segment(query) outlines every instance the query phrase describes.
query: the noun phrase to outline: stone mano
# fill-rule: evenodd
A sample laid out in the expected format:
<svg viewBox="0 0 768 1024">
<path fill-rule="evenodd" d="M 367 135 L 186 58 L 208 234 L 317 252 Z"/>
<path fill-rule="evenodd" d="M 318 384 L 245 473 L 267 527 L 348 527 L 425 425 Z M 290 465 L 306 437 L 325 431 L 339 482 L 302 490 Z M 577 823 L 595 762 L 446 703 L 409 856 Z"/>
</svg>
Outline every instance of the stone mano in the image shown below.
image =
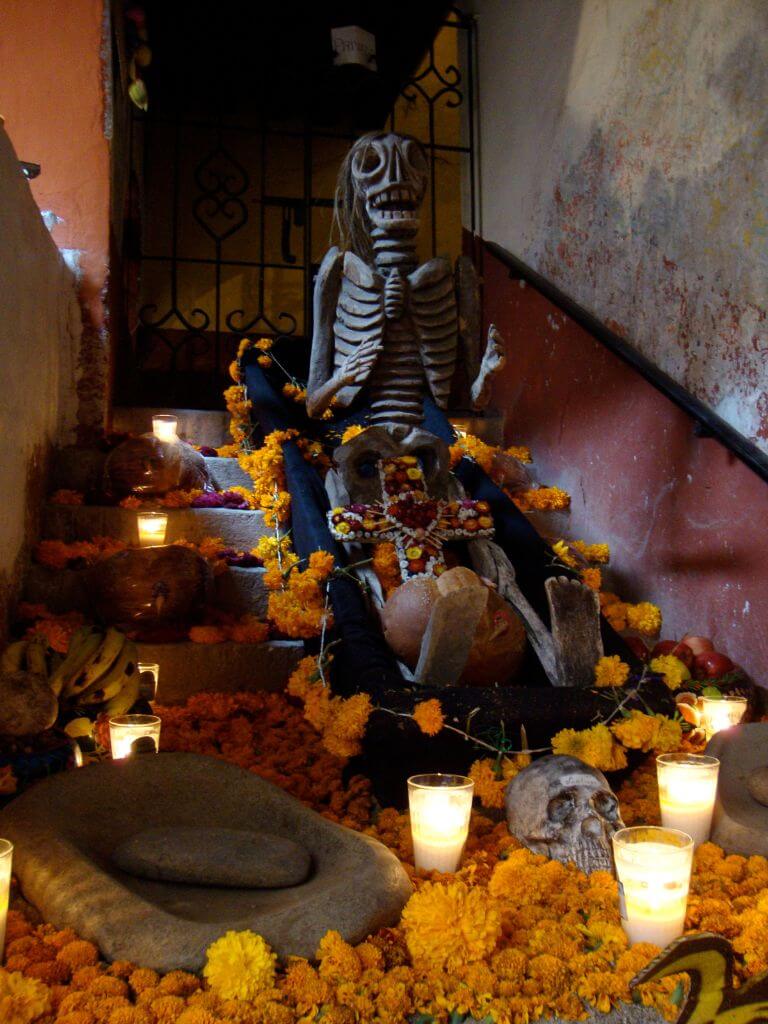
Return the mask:
<svg viewBox="0 0 768 1024">
<path fill-rule="evenodd" d="M 226 931 L 250 929 L 262 935 L 281 957 L 296 955 L 312 958 L 325 931 L 337 929 L 348 942 L 359 942 L 377 928 L 395 923 L 413 888 L 397 858 L 377 842 L 328 821 L 258 776 L 210 757 L 171 753 L 97 764 L 49 778 L 16 799 L 0 814 L 0 832 L 14 843 L 14 867 L 24 895 L 55 927 L 71 927 L 81 936 L 95 942 L 107 959 L 127 959 L 161 971 L 202 969 L 207 947 Z M 116 847 L 141 830 L 177 826 L 259 830 L 299 843 L 311 855 L 313 870 L 307 882 L 284 889 L 227 888 L 154 881 L 129 875 L 116 867 L 111 858 Z"/>
</svg>

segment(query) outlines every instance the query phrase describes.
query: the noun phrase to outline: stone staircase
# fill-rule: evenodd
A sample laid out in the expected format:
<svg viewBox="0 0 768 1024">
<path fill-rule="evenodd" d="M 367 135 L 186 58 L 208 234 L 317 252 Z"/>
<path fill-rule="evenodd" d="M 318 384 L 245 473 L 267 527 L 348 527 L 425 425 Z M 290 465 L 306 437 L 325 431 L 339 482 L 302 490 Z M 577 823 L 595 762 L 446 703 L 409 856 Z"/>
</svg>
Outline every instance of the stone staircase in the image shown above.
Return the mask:
<svg viewBox="0 0 768 1024">
<path fill-rule="evenodd" d="M 281 690 L 304 651 L 302 642 L 272 641 L 262 644 L 240 644 L 231 642 L 209 645 L 185 641 L 175 643 L 139 644 L 140 660 L 160 665 L 158 700 L 163 703 L 175 703 L 198 691 Z M 168 509 L 167 543 L 183 538 L 197 543 L 205 537 L 218 537 L 234 549 L 250 551 L 261 537 L 271 533 L 261 512 L 223 509 Z M 136 512 L 120 508 L 88 505 L 74 506 L 45 504 L 41 512 L 40 539 L 88 540 L 96 536 L 110 536 L 134 545 L 138 542 Z M 52 612 L 62 613 L 73 610 L 92 612 L 83 573 L 76 570 L 53 570 L 32 562 L 25 579 L 23 601 L 45 604 Z M 262 569 L 231 567 L 215 577 L 212 604 L 219 609 L 238 616 L 248 613 L 265 616 L 267 601 Z M 102 478 L 106 452 L 69 446 L 56 452 L 51 474 L 51 491 L 66 488 L 86 493 L 97 489 Z M 212 458 L 206 461 L 217 490 L 252 484 L 234 459 Z M 123 410 L 124 418 L 136 433 L 146 430 L 154 410 Z M 216 414 L 200 413 L 205 429 L 206 443 L 214 447 L 225 443 L 225 438 L 215 434 Z M 177 412 L 189 440 L 195 440 L 195 411 L 183 410 Z"/>
</svg>

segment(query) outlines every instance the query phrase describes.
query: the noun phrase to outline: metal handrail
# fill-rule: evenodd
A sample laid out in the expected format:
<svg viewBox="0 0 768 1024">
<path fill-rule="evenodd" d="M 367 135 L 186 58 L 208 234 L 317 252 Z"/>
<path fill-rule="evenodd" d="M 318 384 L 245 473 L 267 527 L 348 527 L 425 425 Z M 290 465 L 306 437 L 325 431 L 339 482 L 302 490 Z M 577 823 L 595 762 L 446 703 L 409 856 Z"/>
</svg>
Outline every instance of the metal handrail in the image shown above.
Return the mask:
<svg viewBox="0 0 768 1024">
<path fill-rule="evenodd" d="M 701 401 L 684 388 L 630 344 L 562 291 L 553 283 L 497 243 L 483 240 L 483 247 L 508 269 L 512 278 L 524 280 L 618 357 L 630 365 L 647 381 L 693 419 L 696 436 L 713 438 L 735 455 L 763 480 L 768 482 L 768 456 Z"/>
</svg>

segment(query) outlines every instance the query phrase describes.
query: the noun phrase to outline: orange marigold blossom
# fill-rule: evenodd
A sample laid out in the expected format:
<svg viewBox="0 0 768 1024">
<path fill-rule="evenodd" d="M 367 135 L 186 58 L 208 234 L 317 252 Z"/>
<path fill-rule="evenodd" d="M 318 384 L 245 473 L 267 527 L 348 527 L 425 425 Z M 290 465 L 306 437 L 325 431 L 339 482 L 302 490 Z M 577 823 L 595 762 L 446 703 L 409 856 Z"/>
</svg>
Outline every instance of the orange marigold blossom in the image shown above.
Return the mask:
<svg viewBox="0 0 768 1024">
<path fill-rule="evenodd" d="M 421 731 L 428 736 L 435 736 L 442 730 L 444 723 L 444 718 L 442 709 L 439 699 L 433 698 L 426 701 L 420 702 L 415 705 L 412 716 Z"/>
</svg>

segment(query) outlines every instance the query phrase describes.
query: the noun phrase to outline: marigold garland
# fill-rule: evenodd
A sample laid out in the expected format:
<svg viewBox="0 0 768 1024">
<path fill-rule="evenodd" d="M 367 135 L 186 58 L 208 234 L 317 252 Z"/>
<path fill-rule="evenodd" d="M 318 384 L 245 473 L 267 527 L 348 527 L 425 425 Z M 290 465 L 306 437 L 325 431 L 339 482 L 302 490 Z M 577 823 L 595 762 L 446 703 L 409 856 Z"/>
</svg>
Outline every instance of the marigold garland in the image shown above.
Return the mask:
<svg viewBox="0 0 768 1024">
<path fill-rule="evenodd" d="M 334 568 L 334 557 L 327 552 L 317 551 L 310 556 L 307 567 L 302 571 L 296 561 L 286 567 L 281 567 L 277 559 L 265 563 L 266 572 L 264 578 L 265 587 L 270 591 L 268 602 L 268 615 L 277 630 L 288 637 L 308 639 L 320 635 L 324 622 L 327 629 L 333 624 L 332 612 L 327 605 L 325 594 L 325 584 Z"/>
<path fill-rule="evenodd" d="M 617 771 L 627 766 L 626 754 L 623 748 L 616 740 L 609 727 L 601 723 L 591 728 L 583 730 L 563 729 L 552 738 L 552 753 L 577 757 L 601 771 Z"/>
</svg>

